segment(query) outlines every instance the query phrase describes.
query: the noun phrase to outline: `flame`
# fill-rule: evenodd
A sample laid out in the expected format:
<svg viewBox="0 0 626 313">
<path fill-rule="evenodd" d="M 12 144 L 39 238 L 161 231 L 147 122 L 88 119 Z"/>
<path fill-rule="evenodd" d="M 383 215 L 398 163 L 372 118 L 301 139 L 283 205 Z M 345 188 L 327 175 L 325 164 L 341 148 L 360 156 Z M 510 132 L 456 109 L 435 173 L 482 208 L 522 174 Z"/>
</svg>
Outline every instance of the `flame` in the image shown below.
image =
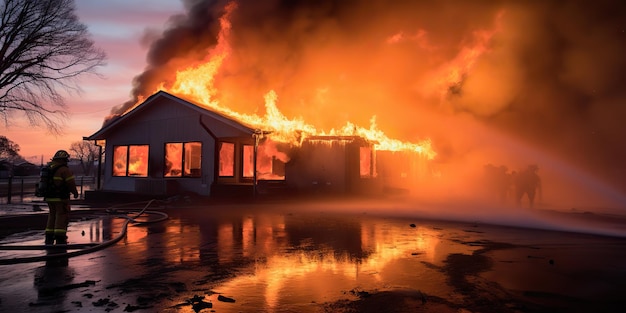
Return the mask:
<svg viewBox="0 0 626 313">
<path fill-rule="evenodd" d="M 176 72 L 176 78 L 175 82 L 171 88 L 165 88 L 163 85 L 158 89 L 167 90 L 172 93 L 184 95 L 223 113 L 232 114 L 227 108 L 220 107 L 219 102 L 213 99 L 218 90 L 214 86 L 214 78 L 222 64 L 225 58 L 229 55 L 230 47 L 227 42 L 227 38 L 231 28 L 229 17 L 236 8 L 236 4 L 233 1 L 226 6 L 226 13 L 220 19 L 221 30 L 218 36 L 217 44 L 208 54 L 206 59 L 198 65 L 189 67 L 183 70 Z"/>
<path fill-rule="evenodd" d="M 218 93 L 214 80 L 224 62 L 229 56 L 231 50 L 228 41 L 231 25 L 229 19 L 237 5 L 231 2 L 226 8 L 226 12 L 220 19 L 221 28 L 216 45 L 209 51 L 204 61 L 176 72 L 175 82 L 168 87 L 163 83 L 158 89 L 183 97 L 241 122 L 253 128 L 269 132 L 268 137 L 274 141 L 299 146 L 307 137 L 316 136 L 360 136 L 372 142 L 376 150 L 391 151 L 409 151 L 417 153 L 429 159 L 433 159 L 436 155 L 429 139 L 415 143 L 389 138 L 382 130 L 378 129 L 375 115 L 371 118 L 369 128 L 365 128 L 348 121 L 343 127 L 326 131 L 320 131 L 314 126 L 307 123 L 300 117 L 288 118 L 277 107 L 278 96 L 274 90 L 269 90 L 265 96 L 265 114 L 261 116 L 254 114 L 247 114 L 236 112 L 220 104 L 216 97 Z M 424 33 L 418 33 L 417 37 L 423 37 Z"/>
<path fill-rule="evenodd" d="M 374 149 L 388 151 L 413 151 L 424 155 L 429 159 L 433 159 L 436 155 L 429 139 L 415 143 L 389 138 L 382 130 L 378 129 L 375 115 L 371 118 L 369 128 L 360 127 L 348 121 L 342 128 L 326 131 L 319 131 L 312 125 L 308 124 L 300 117 L 289 119 L 277 108 L 278 95 L 272 90 L 265 95 L 265 114 L 261 116 L 254 114 L 244 114 L 236 112 L 220 105 L 220 103 L 212 98 L 216 91 L 213 85 L 213 77 L 226 55 L 219 54 L 205 64 L 177 72 L 175 87 L 171 89 L 163 88 L 165 91 L 181 95 L 186 98 L 190 98 L 216 111 L 231 117 L 251 127 L 270 131 L 269 137 L 274 141 L 293 144 L 299 146 L 306 137 L 317 136 L 360 136 L 376 143 Z"/>
<path fill-rule="evenodd" d="M 182 148 L 182 143 L 167 143 L 165 146 L 166 153 L 165 158 L 165 177 L 171 177 L 180 176 L 182 173 L 182 157 L 183 153 Z"/>
</svg>

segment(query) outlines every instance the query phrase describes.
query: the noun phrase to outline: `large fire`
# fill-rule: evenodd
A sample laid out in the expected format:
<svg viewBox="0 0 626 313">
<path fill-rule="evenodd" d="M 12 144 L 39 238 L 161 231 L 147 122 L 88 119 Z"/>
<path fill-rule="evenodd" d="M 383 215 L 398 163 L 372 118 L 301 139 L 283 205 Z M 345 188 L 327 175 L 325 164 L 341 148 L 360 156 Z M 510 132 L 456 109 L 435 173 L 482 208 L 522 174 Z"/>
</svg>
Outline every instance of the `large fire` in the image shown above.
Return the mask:
<svg viewBox="0 0 626 313">
<path fill-rule="evenodd" d="M 136 80 L 141 87 L 134 90 L 134 102 L 125 104 L 125 108 L 116 113 L 127 112 L 157 91 L 162 90 L 227 116 L 259 131 L 263 138 L 259 143 L 255 174 L 252 160 L 254 153 L 250 147 L 244 147 L 244 177 L 252 177 L 256 174 L 262 179 L 272 179 L 276 174 L 275 161 L 288 162 L 290 157 L 276 145 L 298 147 L 311 138 L 362 138 L 373 145 L 373 151 L 361 151 L 361 175 L 378 174 L 371 169 L 376 162 L 376 151 L 397 153 L 409 164 L 414 164 L 412 154 L 423 160 L 433 160 L 437 155 L 429 134 L 422 131 L 431 128 L 436 132 L 454 132 L 454 125 L 435 124 L 431 111 L 418 109 L 427 101 L 440 103 L 445 112 L 452 103 L 453 109 L 474 110 L 467 106 L 484 105 L 462 102 L 454 103 L 454 98 L 462 93 L 469 98 L 468 85 L 475 89 L 477 83 L 468 79 L 483 57 L 490 52 L 490 46 L 500 29 L 499 22 L 503 13 L 496 14 L 494 27 L 475 30 L 467 35 L 456 48 L 442 47 L 439 41 L 432 39 L 428 30 L 422 28 L 410 31 L 400 26 L 386 28 L 374 43 L 362 38 L 351 43 L 341 41 L 352 39 L 339 36 L 335 38 L 320 36 L 326 41 L 319 48 L 313 43 L 298 51 L 298 62 L 280 63 L 280 59 L 291 57 L 290 46 L 294 38 L 286 33 L 285 48 L 281 39 L 272 41 L 272 50 L 263 51 L 262 31 L 241 36 L 241 10 L 234 1 L 224 6 L 207 4 L 215 23 L 201 24 L 202 29 L 189 29 L 185 41 L 165 35 L 170 40 L 153 45 L 153 51 L 177 51 L 160 63 L 151 65 Z M 168 170 L 167 176 L 188 175 L 192 169 L 182 169 L 179 162 L 181 147 L 168 147 L 168 161 L 177 165 Z M 233 172 L 230 147 L 221 146 L 224 164 L 220 163 L 220 175 L 229 176 Z M 186 45 L 191 41 L 204 41 L 202 33 L 210 28 L 211 40 L 197 45 L 177 46 L 176 42 Z M 251 112 L 241 107 L 253 107 L 262 102 L 265 109 Z M 351 53 L 357 59 L 376 62 L 367 65 L 351 60 Z M 441 174 L 436 168 L 427 174 L 437 178 Z M 407 78 L 415 86 L 398 84 Z M 407 60 L 406 47 L 414 49 Z M 184 29 L 186 24 L 180 24 L 179 28 Z M 280 57 L 273 58 L 277 51 Z M 459 136 L 470 136 L 461 132 Z M 371 58 L 362 56 L 372 54 Z"/>
<path fill-rule="evenodd" d="M 269 90 L 265 96 L 265 107 L 266 111 L 264 115 L 248 114 L 236 112 L 221 104 L 216 98 L 218 91 L 214 84 L 214 80 L 222 64 L 229 56 L 230 48 L 228 41 L 231 25 L 229 21 L 229 16 L 236 8 L 236 4 L 232 3 L 226 7 L 226 13 L 220 20 L 221 29 L 218 38 L 218 42 L 208 53 L 203 61 L 186 67 L 176 72 L 175 81 L 168 86 L 162 83 L 156 91 L 163 90 L 199 104 L 204 105 L 213 110 L 231 117 L 251 127 L 271 132 L 267 135 L 273 141 L 295 145 L 300 145 L 302 141 L 311 136 L 360 136 L 375 143 L 375 149 L 382 151 L 410 151 L 422 155 L 428 159 L 433 159 L 437 154 L 432 148 L 430 138 L 415 143 L 391 138 L 378 128 L 375 115 L 371 118 L 369 128 L 359 126 L 349 121 L 342 127 L 326 131 L 317 129 L 314 125 L 309 124 L 299 117 L 289 119 L 277 108 L 278 96 L 275 91 Z M 476 53 L 458 61 L 463 62 L 474 62 L 468 58 L 478 57 Z M 451 80 L 458 80 L 458 77 L 452 77 Z M 346 105 L 359 105 L 346 103 Z"/>
</svg>

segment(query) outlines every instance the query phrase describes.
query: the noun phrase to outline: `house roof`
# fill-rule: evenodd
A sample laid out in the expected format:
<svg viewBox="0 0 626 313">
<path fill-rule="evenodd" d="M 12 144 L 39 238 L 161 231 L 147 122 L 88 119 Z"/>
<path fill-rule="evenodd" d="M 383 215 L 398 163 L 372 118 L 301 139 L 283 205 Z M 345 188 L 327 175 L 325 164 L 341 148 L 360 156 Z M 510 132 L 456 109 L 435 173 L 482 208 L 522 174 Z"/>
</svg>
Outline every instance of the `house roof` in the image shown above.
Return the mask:
<svg viewBox="0 0 626 313">
<path fill-rule="evenodd" d="M 110 131 L 126 121 L 131 119 L 135 116 L 149 107 L 154 102 L 162 98 L 166 98 L 179 104 L 199 112 L 200 114 L 208 116 L 217 120 L 225 124 L 229 125 L 238 129 L 245 133 L 253 134 L 255 133 L 255 129 L 245 125 L 240 122 L 194 103 L 173 95 L 164 91 L 160 91 L 148 97 L 145 101 L 138 105 L 130 111 L 110 122 L 106 124 L 99 130 L 84 139 L 89 140 L 97 140 L 106 139 L 106 136 Z"/>
</svg>

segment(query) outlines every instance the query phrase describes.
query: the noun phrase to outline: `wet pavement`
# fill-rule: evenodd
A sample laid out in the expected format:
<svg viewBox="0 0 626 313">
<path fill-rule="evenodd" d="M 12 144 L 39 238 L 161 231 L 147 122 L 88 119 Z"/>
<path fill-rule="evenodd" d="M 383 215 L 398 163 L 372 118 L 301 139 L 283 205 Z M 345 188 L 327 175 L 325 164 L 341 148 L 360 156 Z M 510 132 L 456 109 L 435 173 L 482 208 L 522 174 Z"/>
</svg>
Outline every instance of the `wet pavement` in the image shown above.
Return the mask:
<svg viewBox="0 0 626 313">
<path fill-rule="evenodd" d="M 623 312 L 626 306 L 623 294 L 626 288 L 626 237 L 491 225 L 473 220 L 444 221 L 421 214 L 391 214 L 400 211 L 397 205 L 374 211 L 370 205 L 337 206 L 325 203 L 301 204 L 266 204 L 248 205 L 196 205 L 156 206 L 149 209 L 169 214 L 166 221 L 150 224 L 159 214 L 142 215 L 143 224 L 129 223 L 122 241 L 84 255 L 35 262 L 0 265 L 0 311 L 7 312 Z M 71 244 L 104 243 L 120 235 L 127 220 L 144 207 L 140 205 L 111 213 L 97 208 L 74 213 L 68 233 Z M 32 229 L 15 233 L 0 239 L 0 245 L 43 245 L 42 230 Z M 0 250 L 0 261 L 58 253 L 53 250 Z M 604 228 L 622 230 L 626 224 L 613 218 L 606 220 L 591 215 Z M 590 216 L 575 216 L 583 224 L 589 224 Z"/>
</svg>

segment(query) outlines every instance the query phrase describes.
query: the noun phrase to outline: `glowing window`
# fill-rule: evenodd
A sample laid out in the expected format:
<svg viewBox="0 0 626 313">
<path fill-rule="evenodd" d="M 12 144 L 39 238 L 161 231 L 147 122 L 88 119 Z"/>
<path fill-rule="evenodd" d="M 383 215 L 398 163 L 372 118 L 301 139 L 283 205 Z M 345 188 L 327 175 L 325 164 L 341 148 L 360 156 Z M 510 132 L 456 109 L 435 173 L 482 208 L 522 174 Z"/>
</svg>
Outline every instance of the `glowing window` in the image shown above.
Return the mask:
<svg viewBox="0 0 626 313">
<path fill-rule="evenodd" d="M 243 177 L 246 178 L 252 178 L 254 175 L 254 146 L 250 145 L 244 145 L 243 148 Z"/>
<path fill-rule="evenodd" d="M 165 143 L 165 156 L 164 177 L 178 177 L 182 176 L 182 166 L 183 154 L 182 143 Z"/>
<path fill-rule="evenodd" d="M 219 152 L 219 176 L 228 177 L 234 177 L 235 155 L 235 143 L 221 142 Z"/>
<path fill-rule="evenodd" d="M 199 142 L 188 142 L 184 143 L 165 143 L 165 166 L 164 177 L 201 177 L 201 159 L 202 155 L 201 152 L 202 144 Z"/>
<path fill-rule="evenodd" d="M 183 174 L 187 177 L 200 177 L 201 175 L 202 144 L 199 142 L 188 142 L 183 144 L 183 160 L 184 170 Z"/>
<path fill-rule="evenodd" d="M 128 150 L 128 146 L 117 146 L 112 150 L 114 150 L 113 157 L 113 176 L 127 176 L 127 162 Z"/>
<path fill-rule="evenodd" d="M 257 179 L 262 180 L 285 180 L 285 160 L 289 160 L 283 152 L 278 151 L 274 143 L 267 141 L 257 147 L 256 169 Z M 243 145 L 243 155 L 242 159 L 243 175 L 244 178 L 254 178 L 254 145 Z"/>
<path fill-rule="evenodd" d="M 363 178 L 368 178 L 373 176 L 372 173 L 372 151 L 370 147 L 360 147 L 360 177 Z"/>
<path fill-rule="evenodd" d="M 113 176 L 132 176 L 147 177 L 148 169 L 149 145 L 129 145 L 127 146 L 115 146 L 113 156 Z"/>
</svg>

